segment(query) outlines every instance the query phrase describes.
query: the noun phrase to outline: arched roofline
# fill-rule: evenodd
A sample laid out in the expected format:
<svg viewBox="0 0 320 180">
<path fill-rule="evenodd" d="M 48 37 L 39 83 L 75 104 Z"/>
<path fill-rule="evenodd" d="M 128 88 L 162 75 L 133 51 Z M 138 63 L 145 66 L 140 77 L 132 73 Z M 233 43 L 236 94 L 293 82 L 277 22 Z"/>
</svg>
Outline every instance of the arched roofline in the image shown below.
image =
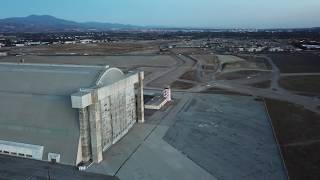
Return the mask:
<svg viewBox="0 0 320 180">
<path fill-rule="evenodd" d="M 100 75 L 95 84 L 97 86 L 103 86 L 108 84 L 104 84 L 103 81 L 110 76 L 110 77 L 115 78 L 117 78 L 113 80 L 113 82 L 117 81 L 125 77 L 125 75 L 120 69 L 116 68 L 108 68 L 107 70 L 100 74 Z M 115 74 L 116 73 L 118 74 Z"/>
</svg>

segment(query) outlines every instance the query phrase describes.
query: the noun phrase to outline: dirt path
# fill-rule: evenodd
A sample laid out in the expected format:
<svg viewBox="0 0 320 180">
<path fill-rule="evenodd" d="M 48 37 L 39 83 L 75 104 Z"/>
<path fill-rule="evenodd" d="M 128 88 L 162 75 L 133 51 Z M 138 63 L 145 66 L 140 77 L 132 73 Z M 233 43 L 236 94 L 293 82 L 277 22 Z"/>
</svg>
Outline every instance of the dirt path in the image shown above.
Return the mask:
<svg viewBox="0 0 320 180">
<path fill-rule="evenodd" d="M 284 147 L 295 146 L 302 146 L 311 145 L 316 143 L 320 143 L 320 140 L 308 140 L 310 141 L 299 142 L 291 143 L 282 145 L 280 145 Z"/>
<path fill-rule="evenodd" d="M 191 59 L 187 56 L 180 54 L 171 53 L 173 54 L 171 56 L 175 59 L 177 63 L 172 67 L 167 70 L 163 71 L 162 72 L 157 74 L 153 77 L 149 79 L 149 80 L 145 82 L 147 88 L 148 87 L 160 87 L 162 88 L 176 81 L 186 72 L 196 67 L 199 64 L 193 59 Z"/>
<path fill-rule="evenodd" d="M 281 73 L 280 75 L 281 77 L 294 76 L 320 76 L 320 73 Z"/>
<path fill-rule="evenodd" d="M 283 89 L 281 88 L 280 88 L 278 83 L 280 78 L 280 71 L 278 67 L 273 63 L 272 59 L 266 56 L 263 56 L 263 58 L 267 59 L 269 63 L 272 67 L 272 71 L 271 86 L 272 89 L 281 90 Z"/>
</svg>

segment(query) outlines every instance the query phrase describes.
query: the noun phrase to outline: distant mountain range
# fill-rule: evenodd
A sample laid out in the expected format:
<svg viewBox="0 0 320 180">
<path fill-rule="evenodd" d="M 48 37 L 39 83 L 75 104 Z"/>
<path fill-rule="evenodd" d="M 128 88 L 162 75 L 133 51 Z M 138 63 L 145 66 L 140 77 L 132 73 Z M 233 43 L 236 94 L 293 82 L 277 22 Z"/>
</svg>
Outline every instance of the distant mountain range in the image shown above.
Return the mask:
<svg viewBox="0 0 320 180">
<path fill-rule="evenodd" d="M 48 15 L 31 15 L 26 17 L 16 17 L 10 18 L 0 19 L 0 32 L 58 32 L 82 31 L 100 31 L 116 29 L 137 29 L 140 27 L 138 26 L 129 25 L 113 23 L 108 23 L 90 22 L 82 23 L 61 19 Z"/>
<path fill-rule="evenodd" d="M 48 15 L 32 15 L 25 17 L 16 17 L 10 18 L 0 19 L 0 32 L 5 33 L 33 32 L 72 32 L 97 31 L 120 30 L 130 30 L 153 29 L 164 29 L 168 30 L 168 29 L 177 31 L 182 30 L 204 30 L 201 28 L 177 28 L 158 26 L 149 27 L 145 26 L 138 26 L 122 24 L 114 23 L 87 22 L 83 23 L 61 19 Z M 306 28 L 290 29 L 295 31 L 303 31 L 320 32 L 320 27 L 315 28 Z M 203 28 L 206 30 L 210 30 L 220 32 L 230 31 L 230 29 L 217 29 Z M 280 31 L 289 30 L 289 29 L 274 29 L 272 30 Z M 272 29 L 260 29 L 259 31 L 271 30 Z M 238 29 L 232 29 L 236 31 L 240 29 Z"/>
</svg>

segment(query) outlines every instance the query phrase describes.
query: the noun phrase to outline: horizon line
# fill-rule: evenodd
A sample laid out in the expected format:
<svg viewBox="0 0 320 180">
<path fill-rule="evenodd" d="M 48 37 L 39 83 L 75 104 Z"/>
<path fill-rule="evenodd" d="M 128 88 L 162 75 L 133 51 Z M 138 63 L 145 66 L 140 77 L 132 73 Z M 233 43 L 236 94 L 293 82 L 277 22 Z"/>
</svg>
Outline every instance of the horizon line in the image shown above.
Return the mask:
<svg viewBox="0 0 320 180">
<path fill-rule="evenodd" d="M 0 18 L 0 20 L 8 19 L 13 18 L 26 18 L 32 16 L 47 16 L 54 17 L 54 18 L 67 21 L 71 21 L 77 23 L 92 23 L 111 24 L 117 24 L 121 25 L 134 26 L 138 28 L 143 28 L 150 29 L 154 28 L 163 29 L 186 29 L 193 30 L 191 29 L 198 30 L 284 30 L 303 29 L 307 29 L 320 28 L 320 24 L 319 26 L 305 27 L 271 27 L 267 28 L 247 27 L 215 27 L 195 26 L 178 26 L 158 25 L 138 25 L 125 23 L 113 22 L 105 22 L 92 20 L 90 21 L 80 21 L 63 18 L 48 14 L 28 14 L 30 15 L 22 16 L 16 16 L 6 17 Z"/>
</svg>

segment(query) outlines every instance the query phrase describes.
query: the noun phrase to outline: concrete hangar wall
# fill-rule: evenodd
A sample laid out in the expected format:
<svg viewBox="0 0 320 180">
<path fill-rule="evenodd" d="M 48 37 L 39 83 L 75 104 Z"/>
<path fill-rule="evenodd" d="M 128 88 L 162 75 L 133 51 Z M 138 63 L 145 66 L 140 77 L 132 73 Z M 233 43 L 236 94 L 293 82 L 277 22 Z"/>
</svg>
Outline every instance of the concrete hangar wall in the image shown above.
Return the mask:
<svg viewBox="0 0 320 180">
<path fill-rule="evenodd" d="M 143 99 L 143 72 L 132 73 L 125 75 L 120 69 L 98 66 L 62 65 L 28 64 L 22 64 L 0 63 L 0 153 L 10 155 L 48 161 L 54 161 L 65 164 L 76 165 L 90 161 L 98 163 L 103 160 L 102 152 L 106 150 L 128 132 L 135 122 L 144 122 Z"/>
</svg>

